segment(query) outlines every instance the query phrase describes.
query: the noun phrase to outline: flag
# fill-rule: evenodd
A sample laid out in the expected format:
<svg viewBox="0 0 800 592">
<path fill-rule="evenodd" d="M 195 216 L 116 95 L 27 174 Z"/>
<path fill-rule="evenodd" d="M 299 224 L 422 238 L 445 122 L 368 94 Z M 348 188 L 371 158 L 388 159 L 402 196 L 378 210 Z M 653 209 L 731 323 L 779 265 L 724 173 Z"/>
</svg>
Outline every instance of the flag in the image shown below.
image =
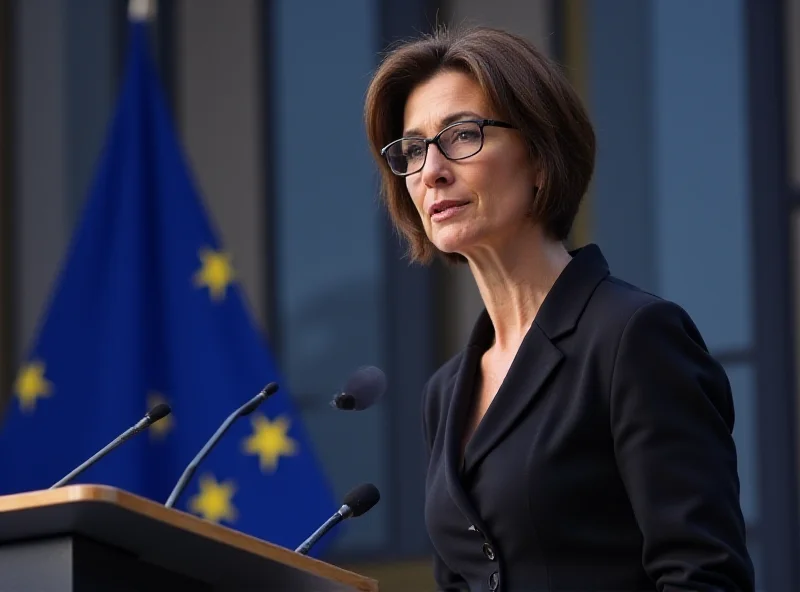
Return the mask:
<svg viewBox="0 0 800 592">
<path fill-rule="evenodd" d="M 111 126 L 82 215 L 34 339 L 20 367 L 0 434 L 0 495 L 47 488 L 133 424 L 158 402 L 168 403 L 173 413 L 121 446 L 77 478 L 76 482 L 112 485 L 163 504 L 183 470 L 228 415 L 274 380 L 281 389 L 251 414 L 238 420 L 205 460 L 174 507 L 293 550 L 339 507 L 276 363 L 247 310 L 232 255 L 224 249 L 205 211 L 177 139 L 148 45 L 146 22 L 131 21 L 125 74 Z"/>
</svg>

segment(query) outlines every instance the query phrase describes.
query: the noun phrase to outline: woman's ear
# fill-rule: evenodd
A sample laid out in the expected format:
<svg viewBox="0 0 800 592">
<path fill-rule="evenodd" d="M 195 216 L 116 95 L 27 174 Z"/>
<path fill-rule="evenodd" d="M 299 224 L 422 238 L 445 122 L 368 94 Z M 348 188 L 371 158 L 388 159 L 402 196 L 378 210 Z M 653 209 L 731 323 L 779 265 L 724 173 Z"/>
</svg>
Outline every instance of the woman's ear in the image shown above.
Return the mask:
<svg viewBox="0 0 800 592">
<path fill-rule="evenodd" d="M 537 166 L 536 171 L 534 177 L 534 185 L 536 193 L 545 183 L 546 179 L 545 171 L 541 166 Z"/>
<path fill-rule="evenodd" d="M 531 161 L 531 167 L 530 171 L 531 175 L 531 181 L 534 187 L 534 197 L 538 193 L 542 186 L 544 186 L 546 179 L 545 169 L 541 166 L 541 162 L 539 158 L 535 156 L 532 156 Z"/>
</svg>

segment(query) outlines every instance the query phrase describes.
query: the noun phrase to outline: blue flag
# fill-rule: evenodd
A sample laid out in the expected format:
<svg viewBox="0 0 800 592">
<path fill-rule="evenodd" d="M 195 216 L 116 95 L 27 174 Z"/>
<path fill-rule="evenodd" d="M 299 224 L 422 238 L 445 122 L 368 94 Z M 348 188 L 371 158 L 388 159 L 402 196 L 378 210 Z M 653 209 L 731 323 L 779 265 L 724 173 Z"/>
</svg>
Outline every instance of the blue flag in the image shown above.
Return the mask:
<svg viewBox="0 0 800 592">
<path fill-rule="evenodd" d="M 295 548 L 339 507 L 276 365 L 247 310 L 231 256 L 220 243 L 208 219 L 178 143 L 148 47 L 146 23 L 132 22 L 126 70 L 117 108 L 86 205 L 35 339 L 21 366 L 0 433 L 0 494 L 46 489 L 144 415 L 155 403 L 166 402 L 173 410 L 169 416 L 126 443 L 77 478 L 77 482 L 113 485 L 163 504 L 188 463 L 229 414 L 274 380 L 281 389 L 250 415 L 238 420 L 200 467 L 175 507 L 288 548 Z"/>
</svg>

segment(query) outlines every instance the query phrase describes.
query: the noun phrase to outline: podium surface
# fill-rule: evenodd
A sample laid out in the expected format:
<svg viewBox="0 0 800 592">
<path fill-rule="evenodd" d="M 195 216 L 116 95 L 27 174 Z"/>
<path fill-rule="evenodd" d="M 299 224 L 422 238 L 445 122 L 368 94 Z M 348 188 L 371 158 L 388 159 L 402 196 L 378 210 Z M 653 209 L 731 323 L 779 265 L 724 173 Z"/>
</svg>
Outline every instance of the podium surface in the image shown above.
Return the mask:
<svg viewBox="0 0 800 592">
<path fill-rule="evenodd" d="M 95 485 L 74 485 L 56 489 L 0 496 L 0 592 L 71 592 L 98 591 L 130 592 L 186 589 L 199 592 L 269 591 L 282 592 L 378 592 L 378 583 L 374 580 L 189 514 L 112 487 Z"/>
</svg>

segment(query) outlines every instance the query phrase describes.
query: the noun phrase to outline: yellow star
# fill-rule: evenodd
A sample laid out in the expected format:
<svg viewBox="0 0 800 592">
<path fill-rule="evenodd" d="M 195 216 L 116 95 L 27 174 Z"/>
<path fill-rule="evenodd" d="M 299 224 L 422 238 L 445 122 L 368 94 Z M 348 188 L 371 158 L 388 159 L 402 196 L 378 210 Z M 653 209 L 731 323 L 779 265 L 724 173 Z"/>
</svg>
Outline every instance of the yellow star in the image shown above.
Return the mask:
<svg viewBox="0 0 800 592">
<path fill-rule="evenodd" d="M 20 402 L 20 407 L 23 412 L 29 412 L 34 410 L 39 397 L 46 397 L 52 395 L 52 383 L 45 378 L 45 364 L 41 362 L 32 362 L 22 367 L 17 376 L 14 387 L 15 392 Z"/>
<path fill-rule="evenodd" d="M 151 425 L 148 430 L 151 437 L 162 441 L 173 428 L 174 424 L 173 412 Z M 148 410 L 153 408 L 156 404 L 167 403 L 166 399 L 159 393 L 154 392 L 148 395 L 147 404 Z"/>
<path fill-rule="evenodd" d="M 199 481 L 200 491 L 188 501 L 190 511 L 199 515 L 209 521 L 217 523 L 223 520 L 231 523 L 237 519 L 237 511 L 231 500 L 237 487 L 231 480 L 220 484 L 212 475 L 203 475 Z"/>
<path fill-rule="evenodd" d="M 280 456 L 291 456 L 297 454 L 298 443 L 287 435 L 290 424 L 289 420 L 282 416 L 272 422 L 262 415 L 258 414 L 253 417 L 251 421 L 254 429 L 253 434 L 244 441 L 244 453 L 249 454 L 259 455 L 261 471 L 274 473 Z"/>
<path fill-rule="evenodd" d="M 228 286 L 235 277 L 235 272 L 232 266 L 230 255 L 222 251 L 217 251 L 207 248 L 202 248 L 199 253 L 199 257 L 201 261 L 201 268 L 194 274 L 194 282 L 197 287 L 208 286 L 212 300 L 220 300 L 224 298 Z"/>
</svg>

